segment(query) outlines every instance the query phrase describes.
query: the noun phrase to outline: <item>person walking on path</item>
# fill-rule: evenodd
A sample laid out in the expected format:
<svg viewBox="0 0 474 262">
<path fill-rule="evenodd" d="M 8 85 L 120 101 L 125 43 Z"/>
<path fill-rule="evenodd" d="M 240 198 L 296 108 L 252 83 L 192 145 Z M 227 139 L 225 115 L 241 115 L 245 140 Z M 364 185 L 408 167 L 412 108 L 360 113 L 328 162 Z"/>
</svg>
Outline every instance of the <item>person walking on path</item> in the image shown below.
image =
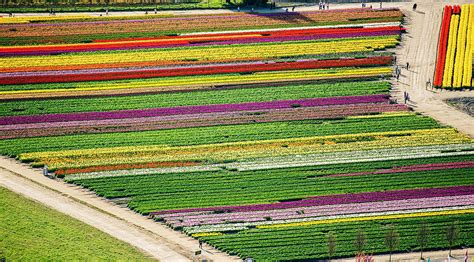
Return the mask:
<svg viewBox="0 0 474 262">
<path fill-rule="evenodd" d="M 202 249 L 202 240 L 199 240 L 199 249 Z"/>
<path fill-rule="evenodd" d="M 426 83 L 426 91 L 430 86 L 431 88 L 431 81 L 429 78 L 428 81 Z"/>
<path fill-rule="evenodd" d="M 406 69 L 409 70 L 409 62 L 406 62 Z"/>
<path fill-rule="evenodd" d="M 295 6 L 292 7 L 292 12 L 296 11 L 295 10 Z"/>
<path fill-rule="evenodd" d="M 43 174 L 44 176 L 48 176 L 48 166 L 46 165 L 44 165 L 43 170 Z"/>
</svg>

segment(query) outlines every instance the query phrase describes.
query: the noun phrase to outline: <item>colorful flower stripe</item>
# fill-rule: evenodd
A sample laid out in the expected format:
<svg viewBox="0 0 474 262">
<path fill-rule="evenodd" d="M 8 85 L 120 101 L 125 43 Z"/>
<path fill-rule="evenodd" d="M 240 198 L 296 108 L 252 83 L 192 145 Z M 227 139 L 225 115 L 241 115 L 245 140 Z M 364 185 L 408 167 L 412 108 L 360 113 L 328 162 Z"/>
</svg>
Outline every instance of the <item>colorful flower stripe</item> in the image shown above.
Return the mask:
<svg viewBox="0 0 474 262">
<path fill-rule="evenodd" d="M 33 161 L 37 164 L 46 164 L 52 169 L 80 168 L 91 166 L 133 163 L 162 162 L 184 161 L 217 162 L 240 161 L 271 156 L 275 157 L 289 155 L 319 154 L 317 153 L 365 150 L 388 148 L 401 148 L 409 146 L 423 146 L 462 143 L 470 143 L 470 139 L 454 130 L 448 128 L 387 132 L 380 132 L 360 134 L 310 137 L 289 139 L 266 140 L 213 144 L 182 147 L 152 146 L 120 147 L 95 149 L 72 150 L 53 152 L 30 153 L 20 154 L 19 159 L 23 161 Z"/>
<path fill-rule="evenodd" d="M 199 163 L 189 162 L 150 162 L 152 163 L 134 164 L 123 164 L 117 165 L 103 166 L 84 168 L 73 169 L 63 170 L 59 170 L 54 174 L 58 175 L 62 175 L 75 173 L 92 172 L 117 170 L 132 169 L 153 168 L 180 167 L 184 167 L 195 166 Z"/>
<path fill-rule="evenodd" d="M 30 71 L 43 68 L 48 68 L 53 71 L 56 67 L 76 65 L 96 65 L 98 69 L 104 64 L 117 64 L 129 62 L 143 62 L 147 61 L 160 62 L 177 62 L 189 60 L 207 62 L 227 60 L 236 61 L 240 60 L 274 58 L 315 54 L 353 52 L 374 50 L 394 46 L 398 41 L 396 36 L 380 36 L 378 37 L 338 39 L 339 44 L 335 44 L 331 41 L 323 41 L 319 40 L 278 43 L 265 43 L 233 46 L 225 45 L 183 48 L 169 48 L 135 51 L 120 51 L 112 53 L 97 52 L 85 53 L 75 53 L 58 56 L 43 56 L 15 57 L 11 58 L 7 57 L 0 58 L 0 68 L 2 72 L 14 72 L 19 69 Z"/>
<path fill-rule="evenodd" d="M 465 168 L 474 167 L 474 162 L 471 161 L 467 162 L 457 162 L 451 163 L 429 164 L 406 166 L 389 169 L 378 170 L 373 172 L 360 172 L 354 173 L 336 174 L 330 175 L 327 177 L 338 177 L 357 176 L 383 174 L 399 173 L 410 172 L 424 171 L 435 170 L 452 169 L 457 168 Z"/>
<path fill-rule="evenodd" d="M 6 37 L 14 39 L 20 37 L 43 37 L 46 39 L 30 39 L 29 42 L 36 40 L 35 43 L 46 40 L 50 36 L 60 40 L 62 36 L 80 35 L 78 36 L 97 35 L 108 35 L 129 33 L 133 33 L 140 36 L 147 32 L 152 32 L 156 35 L 171 33 L 205 31 L 236 30 L 250 28 L 295 26 L 308 26 L 324 24 L 351 24 L 368 22 L 400 21 L 402 14 L 399 10 L 384 10 L 376 11 L 368 9 L 353 10 L 349 9 L 326 12 L 278 13 L 270 14 L 253 14 L 241 13 L 210 15 L 192 15 L 173 17 L 156 18 L 136 20 L 97 21 L 89 22 L 41 23 L 18 25 L 22 29 L 14 32 L 9 31 L 7 25 L 0 27 L 0 33 Z M 298 19 L 303 15 L 306 19 Z"/>
<path fill-rule="evenodd" d="M 360 217 L 345 218 L 315 221 L 304 222 L 294 223 L 282 224 L 263 226 L 257 226 L 257 228 L 264 229 L 274 228 L 293 227 L 308 226 L 313 225 L 334 223 L 353 222 L 371 221 L 376 220 L 399 219 L 408 218 L 425 217 L 446 215 L 467 214 L 474 214 L 474 209 L 470 208 L 468 209 L 454 210 L 442 211 L 424 212 L 403 214 L 383 215 L 378 216 Z"/>
<path fill-rule="evenodd" d="M 344 97 L 322 98 L 294 100 L 286 100 L 266 102 L 257 102 L 237 104 L 226 104 L 195 106 L 186 106 L 166 108 L 158 108 L 138 110 L 123 110 L 104 112 L 88 112 L 64 114 L 37 115 L 29 116 L 13 116 L 0 118 L 0 125 L 26 124 L 29 123 L 55 122 L 76 121 L 131 118 L 150 117 L 173 115 L 200 114 L 205 113 L 245 111 L 268 109 L 274 109 L 291 108 L 296 106 L 301 107 L 308 107 L 332 105 L 340 105 L 370 103 L 388 103 L 388 95 L 380 95 L 360 96 Z"/>
<path fill-rule="evenodd" d="M 189 68 L 185 67 L 171 69 L 143 70 L 139 69 L 123 72 L 105 72 L 97 73 L 75 74 L 34 75 L 24 76 L 0 76 L 0 84 L 22 84 L 45 83 L 55 83 L 110 80 L 147 78 L 166 77 L 180 76 L 199 75 L 226 74 L 229 73 L 248 73 L 268 71 L 291 70 L 312 69 L 338 67 L 347 67 L 378 66 L 391 64 L 392 58 L 387 56 L 382 57 L 359 58 L 349 59 L 315 60 L 274 63 L 264 63 L 252 65 L 228 65 L 206 66 Z"/>
<path fill-rule="evenodd" d="M 353 80 L 354 81 L 365 81 L 389 77 L 391 68 L 371 68 L 349 69 L 345 68 L 323 69 L 310 69 L 302 71 L 276 71 L 258 72 L 250 74 L 236 75 L 208 75 L 175 77 L 180 79 L 163 78 L 158 80 L 154 78 L 148 79 L 141 79 L 133 83 L 134 79 L 130 79 L 128 84 L 123 82 L 115 84 L 110 82 L 108 85 L 100 85 L 96 82 L 88 86 L 81 83 L 70 83 L 63 88 L 32 89 L 9 91 L 0 91 L 0 100 L 33 100 L 49 98 L 61 98 L 102 96 L 115 96 L 152 94 L 195 91 L 212 91 L 217 89 L 256 87 L 265 87 L 276 86 L 314 83 L 320 81 L 327 81 L 340 82 Z M 79 85 L 77 88 L 71 85 Z M 9 84 L 2 87 L 9 87 Z M 146 80 L 151 80 L 145 83 Z"/>
<path fill-rule="evenodd" d="M 432 208 L 409 210 L 386 211 L 382 212 L 359 213 L 353 214 L 334 215 L 321 217 L 315 217 L 295 219 L 282 220 L 259 222 L 248 222 L 225 224 L 206 225 L 193 227 L 184 227 L 183 231 L 188 234 L 218 232 L 222 232 L 246 230 L 253 228 L 261 229 L 282 228 L 294 227 L 311 226 L 322 224 L 351 222 L 344 219 L 363 219 L 355 221 L 368 221 L 384 219 L 400 219 L 405 218 L 404 215 L 408 215 L 425 214 L 425 215 L 414 217 L 426 217 L 426 213 L 442 212 L 443 216 L 447 214 L 446 212 L 461 211 L 463 212 L 459 214 L 471 214 L 470 212 L 466 212 L 466 210 L 472 210 L 474 213 L 474 205 L 467 205 L 465 206 L 444 207 L 438 208 Z M 366 219 L 375 217 L 384 217 L 386 218 L 374 219 Z M 335 220 L 338 222 L 331 222 Z"/>
<path fill-rule="evenodd" d="M 229 212 L 243 212 L 264 211 L 280 209 L 301 208 L 305 207 L 329 205 L 336 205 L 358 203 L 389 201 L 408 199 L 426 198 L 452 196 L 471 195 L 474 189 L 474 186 L 457 186 L 453 187 L 434 188 L 422 189 L 400 190 L 377 192 L 369 192 L 354 194 L 346 194 L 311 197 L 303 200 L 266 204 L 262 204 L 239 206 L 226 206 L 202 208 L 196 208 L 172 210 L 167 210 L 155 212 L 149 214 L 160 218 L 162 217 L 183 216 L 189 213 L 206 213 Z"/>
<path fill-rule="evenodd" d="M 442 87 L 442 81 L 444 73 L 446 57 L 447 44 L 451 18 L 452 10 L 452 6 L 445 6 L 444 9 L 440 35 L 439 39 L 438 50 L 437 60 L 435 72 L 435 76 L 433 84 L 437 87 Z"/>
<path fill-rule="evenodd" d="M 202 171 L 216 171 L 224 169 L 243 171 L 252 171 L 265 169 L 280 168 L 303 167 L 347 163 L 345 164 L 368 162 L 413 159 L 436 157 L 444 157 L 470 155 L 474 154 L 474 144 L 452 144 L 452 145 L 412 147 L 399 148 L 395 153 L 393 149 L 383 149 L 330 153 L 326 153 L 315 155 L 304 155 L 264 158 L 257 160 L 237 163 L 219 164 L 204 165 L 189 167 L 155 168 L 150 168 L 130 170 L 125 169 L 108 171 L 99 171 L 110 169 L 108 166 L 96 166 L 98 172 L 81 173 L 77 172 L 78 169 L 60 169 L 54 173 L 68 174 L 66 180 L 70 181 L 87 179 L 105 177 L 132 176 L 137 175 L 150 175 L 168 173 L 182 173 Z"/>
<path fill-rule="evenodd" d="M 180 128 L 211 126 L 219 125 L 242 124 L 260 122 L 258 123 L 281 121 L 287 121 L 311 119 L 329 119 L 340 118 L 350 116 L 370 114 L 386 112 L 406 112 L 408 109 L 405 105 L 383 104 L 372 103 L 370 104 L 334 105 L 319 107 L 309 107 L 285 109 L 265 109 L 257 111 L 242 111 L 179 115 L 149 117 L 114 119 L 40 123 L 9 125 L 0 125 L 1 134 L 0 139 L 6 139 L 11 138 L 62 135 L 91 133 L 124 132 Z"/>
<path fill-rule="evenodd" d="M 416 211 L 420 209 L 466 206 L 474 205 L 474 195 L 470 194 L 469 195 L 408 199 L 378 202 L 370 202 L 349 204 L 313 206 L 301 208 L 295 208 L 253 212 L 226 213 L 218 214 L 184 214 L 178 217 L 162 217 L 167 224 L 174 228 L 179 227 L 188 227 L 183 230 L 200 230 L 201 226 L 211 227 L 217 225 L 234 223 L 238 225 L 246 222 L 246 226 L 250 225 L 258 225 L 273 224 L 277 221 L 286 220 L 284 221 L 326 217 L 329 216 L 336 216 L 380 212 L 403 211 Z"/>
<path fill-rule="evenodd" d="M 271 157 L 244 162 L 226 164 L 227 169 L 235 169 L 239 171 L 250 171 L 280 168 L 304 167 L 313 166 L 334 164 L 368 162 L 394 160 L 410 159 L 436 157 L 469 155 L 474 154 L 474 144 L 449 144 L 445 145 L 419 146 L 409 146 L 402 148 L 398 148 L 396 152 L 390 149 L 381 149 L 357 151 L 329 153 L 325 153 L 314 155 Z"/>
<path fill-rule="evenodd" d="M 268 42 L 275 42 L 294 41 L 337 38 L 348 37 L 362 37 L 392 35 L 398 35 L 404 29 L 399 26 L 391 26 L 388 27 L 353 28 L 293 30 L 275 31 L 268 33 L 258 32 L 234 34 L 216 34 L 189 36 L 163 37 L 155 39 L 138 39 L 134 41 L 100 42 L 81 44 L 55 45 L 28 46 L 18 47 L 0 47 L 0 56 L 46 55 L 77 52 L 88 52 L 106 50 L 126 50 L 146 48 L 160 48 L 186 46 L 197 46 L 238 44 Z"/>
</svg>

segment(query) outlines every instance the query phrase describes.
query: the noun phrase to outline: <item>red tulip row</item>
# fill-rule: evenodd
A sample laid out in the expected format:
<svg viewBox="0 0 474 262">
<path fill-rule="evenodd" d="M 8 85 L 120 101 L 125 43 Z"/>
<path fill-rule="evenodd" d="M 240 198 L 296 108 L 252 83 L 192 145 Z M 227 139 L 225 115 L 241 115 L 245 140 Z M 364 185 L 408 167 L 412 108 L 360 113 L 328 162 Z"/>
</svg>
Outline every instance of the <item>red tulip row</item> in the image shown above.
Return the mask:
<svg viewBox="0 0 474 262">
<path fill-rule="evenodd" d="M 444 10 L 444 14 L 441 26 L 441 30 L 439 39 L 437 60 L 435 73 L 434 82 L 433 81 L 434 86 L 438 87 L 442 86 L 442 81 L 445 67 L 447 47 L 448 37 L 450 25 L 451 17 L 454 9 L 456 9 L 456 6 L 452 7 L 453 6 L 445 6 Z"/>
<path fill-rule="evenodd" d="M 76 52 L 81 52 L 111 50 L 123 50 L 143 48 L 157 48 L 172 47 L 202 44 L 208 45 L 221 42 L 225 44 L 230 43 L 250 42 L 283 41 L 289 41 L 296 37 L 308 37 L 308 39 L 331 38 L 362 36 L 368 36 L 374 34 L 378 35 L 383 34 L 398 34 L 404 29 L 399 26 L 386 26 L 384 27 L 360 28 L 334 28 L 312 29 L 249 32 L 231 33 L 209 34 L 196 35 L 192 36 L 187 35 L 179 36 L 170 36 L 147 38 L 131 38 L 108 40 L 101 40 L 90 43 L 59 45 L 26 46 L 6 47 L 0 48 L 0 56 L 37 55 L 43 55 Z"/>
<path fill-rule="evenodd" d="M 57 83 L 70 82 L 93 81 L 147 78 L 198 75 L 225 74 L 228 73 L 247 73 L 267 71 L 292 70 L 312 69 L 338 67 L 357 67 L 364 66 L 387 65 L 393 60 L 390 56 L 346 59 L 320 60 L 299 61 L 293 62 L 286 62 L 253 64 L 206 66 L 194 67 L 190 68 L 188 67 L 168 69 L 142 70 L 134 70 L 118 72 L 104 72 L 76 74 L 63 74 L 14 76 L 6 76 L 0 77 L 0 84 L 23 84 L 46 83 Z"/>
</svg>

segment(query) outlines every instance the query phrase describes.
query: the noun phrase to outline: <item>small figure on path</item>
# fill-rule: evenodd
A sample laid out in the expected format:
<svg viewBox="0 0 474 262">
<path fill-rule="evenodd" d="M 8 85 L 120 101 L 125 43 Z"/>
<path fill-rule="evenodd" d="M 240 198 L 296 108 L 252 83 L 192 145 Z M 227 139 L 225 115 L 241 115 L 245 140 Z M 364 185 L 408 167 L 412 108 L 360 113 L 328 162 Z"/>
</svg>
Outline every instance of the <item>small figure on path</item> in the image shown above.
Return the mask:
<svg viewBox="0 0 474 262">
<path fill-rule="evenodd" d="M 431 81 L 429 78 L 428 81 L 426 83 L 426 88 L 427 90 L 430 86 L 431 88 Z"/>
<path fill-rule="evenodd" d="M 417 7 L 417 5 L 415 2 L 413 5 L 413 11 L 416 11 Z"/>
<path fill-rule="evenodd" d="M 110 14 L 109 13 L 108 7 L 106 10 L 106 15 Z"/>
<path fill-rule="evenodd" d="M 251 10 L 252 14 L 254 11 L 254 7 L 252 7 Z"/>
<path fill-rule="evenodd" d="M 326 10 L 329 10 L 329 2 L 327 2 L 326 5 Z"/>
<path fill-rule="evenodd" d="M 240 12 L 240 6 L 238 6 L 237 9 L 238 12 Z"/>
<path fill-rule="evenodd" d="M 296 11 L 295 10 L 295 6 L 292 7 L 292 12 Z"/>
<path fill-rule="evenodd" d="M 157 14 L 157 9 L 155 7 L 154 12 L 154 14 Z"/>
<path fill-rule="evenodd" d="M 382 9 L 382 1 L 380 1 L 380 7 L 378 8 Z"/>
<path fill-rule="evenodd" d="M 199 249 L 202 249 L 202 240 L 199 240 Z"/>
<path fill-rule="evenodd" d="M 287 14 L 289 11 L 289 9 L 287 7 L 286 10 Z"/>
<path fill-rule="evenodd" d="M 48 176 L 48 166 L 46 165 L 44 165 L 43 170 L 43 174 L 44 176 Z"/>
<path fill-rule="evenodd" d="M 407 93 L 408 92 L 404 91 L 404 101 L 405 105 L 407 101 Z"/>
<path fill-rule="evenodd" d="M 409 70 L 409 62 L 406 62 L 406 69 Z"/>
</svg>

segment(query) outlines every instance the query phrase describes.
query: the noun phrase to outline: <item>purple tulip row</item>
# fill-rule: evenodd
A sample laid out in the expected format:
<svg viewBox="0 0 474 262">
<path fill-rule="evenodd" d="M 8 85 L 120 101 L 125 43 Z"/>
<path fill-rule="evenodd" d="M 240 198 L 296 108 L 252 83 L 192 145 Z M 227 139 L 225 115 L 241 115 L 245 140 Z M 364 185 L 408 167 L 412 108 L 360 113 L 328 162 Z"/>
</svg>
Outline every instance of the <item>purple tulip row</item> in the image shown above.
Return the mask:
<svg viewBox="0 0 474 262">
<path fill-rule="evenodd" d="M 260 122 L 267 122 L 283 120 L 297 120 L 327 118 L 336 118 L 355 115 L 362 115 L 374 113 L 406 111 L 408 107 L 400 104 L 373 103 L 369 104 L 334 105 L 315 107 L 290 108 L 276 109 L 269 109 L 246 111 L 222 112 L 195 114 L 173 115 L 150 117 L 129 118 L 79 121 L 57 122 L 48 122 L 21 124 L 5 125 L 0 126 L 0 131 L 6 131 L 34 129 L 78 127 L 109 126 L 132 125 L 152 123 L 157 123 L 161 125 L 165 125 L 169 128 L 175 126 L 175 128 L 191 126 L 196 123 L 214 121 L 220 120 L 222 124 L 230 123 L 234 121 L 245 120 L 250 120 Z"/>
<path fill-rule="evenodd" d="M 430 188 L 403 190 L 397 190 L 378 192 L 368 192 L 353 194 L 344 194 L 319 196 L 301 200 L 268 204 L 259 204 L 240 206 L 224 206 L 200 208 L 196 208 L 172 210 L 167 210 L 155 212 L 151 212 L 150 214 L 159 217 L 169 214 L 169 216 L 181 216 L 185 213 L 195 212 L 198 213 L 206 212 L 211 213 L 218 211 L 223 212 L 243 212 L 258 211 L 304 207 L 324 205 L 333 205 L 353 203 L 358 203 L 384 201 L 424 198 L 451 196 L 471 195 L 474 191 L 474 186 L 455 186 L 453 187 Z"/>
<path fill-rule="evenodd" d="M 307 207 L 260 211 L 212 214 L 182 214 L 178 217 L 163 217 L 165 222 L 173 227 L 184 226 L 184 227 L 204 225 L 210 225 L 228 223 L 253 222 L 258 222 L 272 220 L 272 221 L 279 220 L 298 219 L 318 217 L 381 212 L 399 211 L 434 208 L 463 206 L 474 205 L 474 195 L 463 195 L 461 196 L 454 196 L 396 200 L 392 201 L 372 202 L 349 204 L 314 206 Z"/>
<path fill-rule="evenodd" d="M 157 108 L 137 110 L 123 110 L 100 112 L 86 112 L 76 113 L 54 114 L 38 115 L 16 116 L 0 117 L 0 125 L 26 124 L 31 123 L 54 122 L 80 121 L 110 119 L 134 118 L 145 117 L 153 117 L 171 115 L 198 114 L 203 113 L 223 112 L 244 111 L 268 109 L 276 109 L 298 107 L 309 107 L 331 105 L 358 104 L 361 103 L 375 103 L 388 102 L 389 96 L 385 94 L 377 94 L 379 95 L 359 96 L 352 96 L 325 98 L 304 99 L 296 100 L 284 100 L 265 102 L 255 102 L 235 104 L 218 104 L 210 105 L 188 106 Z"/>
</svg>

